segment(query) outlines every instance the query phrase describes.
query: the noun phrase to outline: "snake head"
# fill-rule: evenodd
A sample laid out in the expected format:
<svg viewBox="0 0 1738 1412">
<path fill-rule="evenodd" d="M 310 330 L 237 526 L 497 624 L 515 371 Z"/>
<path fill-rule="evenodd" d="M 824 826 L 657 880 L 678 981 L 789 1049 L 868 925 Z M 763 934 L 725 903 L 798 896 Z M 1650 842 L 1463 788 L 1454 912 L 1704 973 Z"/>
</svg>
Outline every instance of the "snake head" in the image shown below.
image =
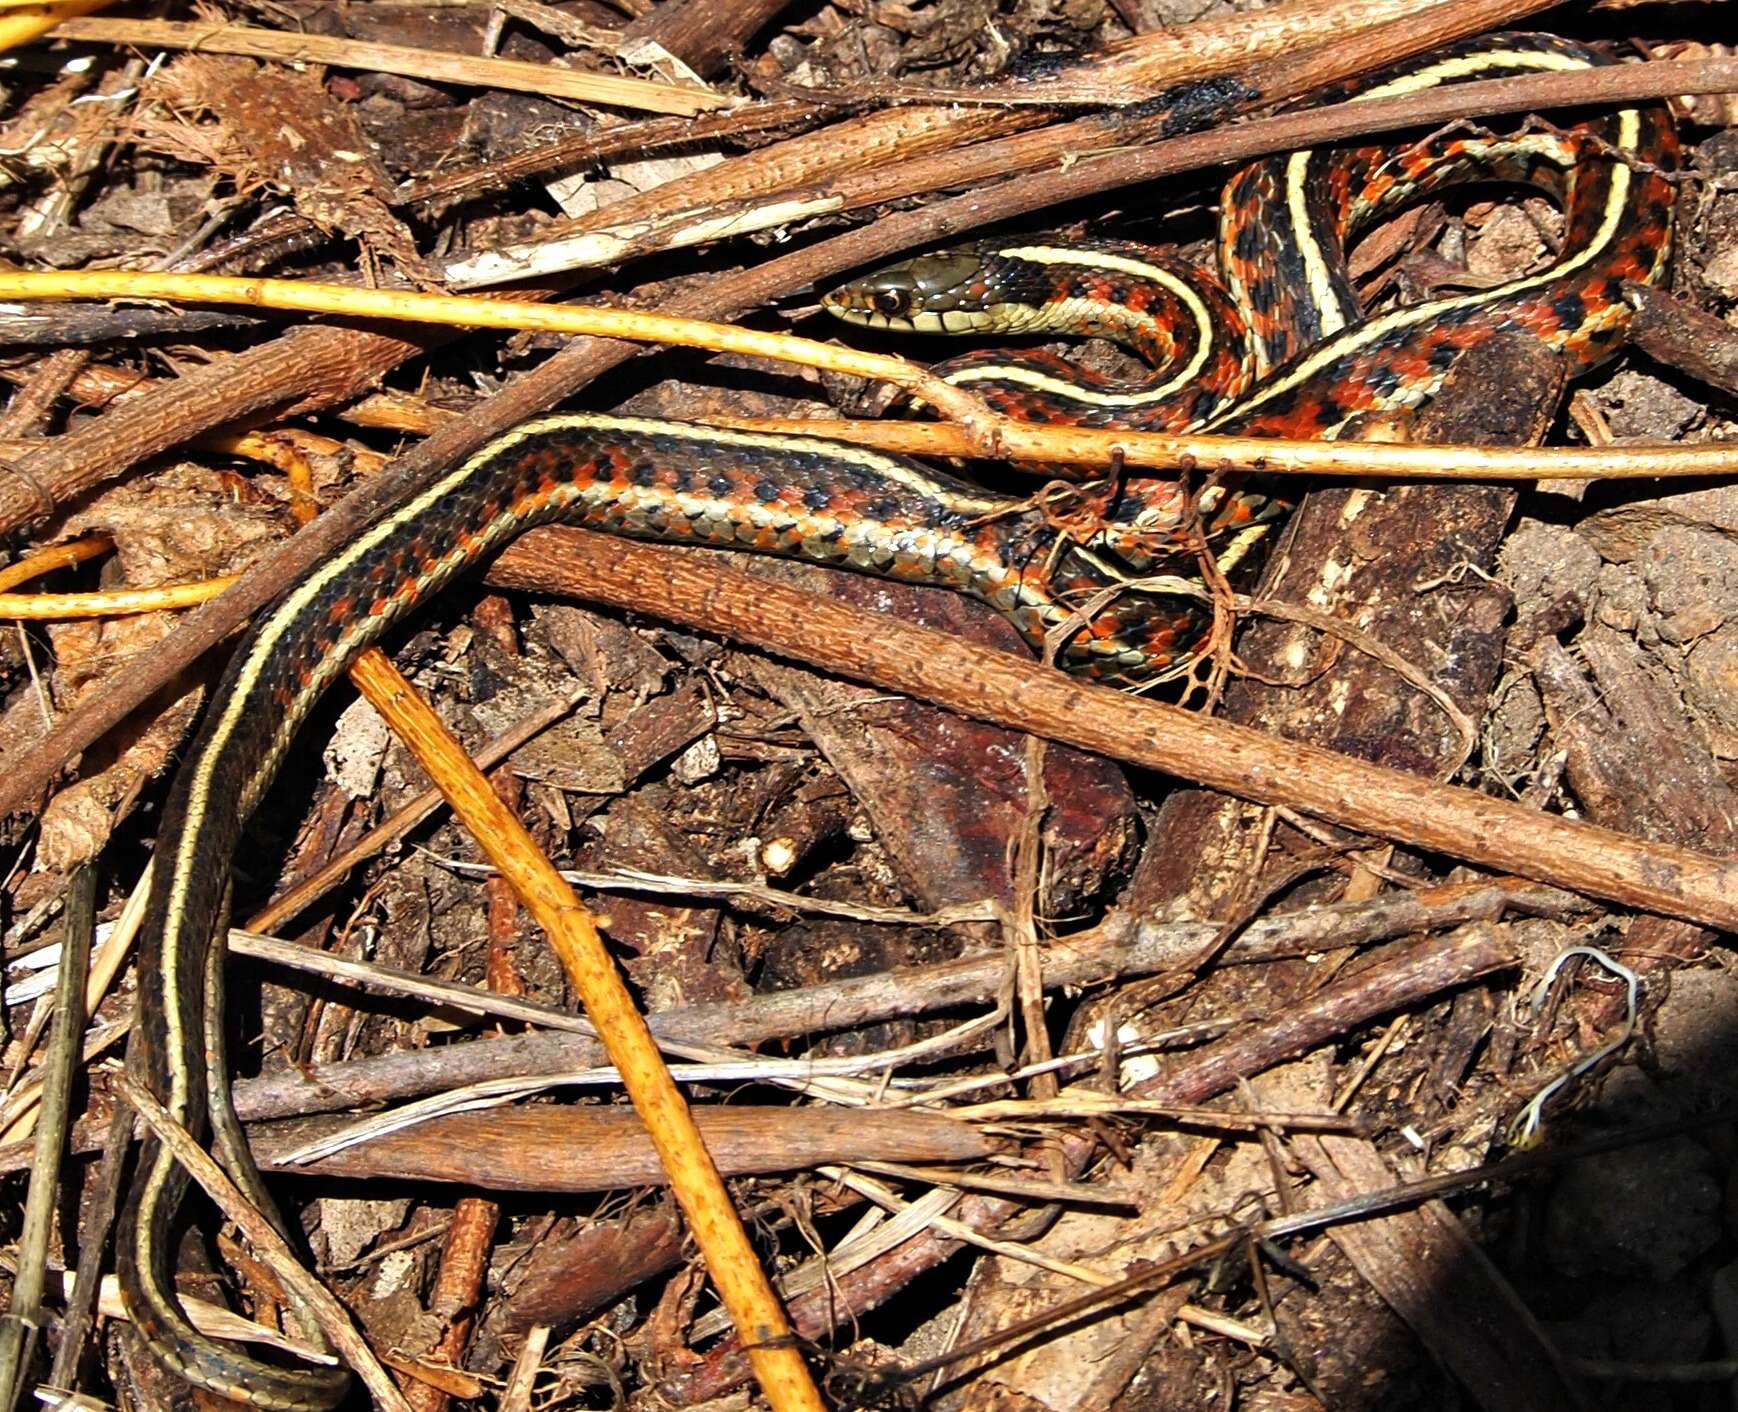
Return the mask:
<svg viewBox="0 0 1738 1412">
<path fill-rule="evenodd" d="M 984 253 L 976 247 L 962 247 L 897 263 L 833 290 L 822 298 L 822 306 L 836 317 L 855 325 L 927 333 L 955 333 L 974 327 L 986 297 Z"/>
</svg>

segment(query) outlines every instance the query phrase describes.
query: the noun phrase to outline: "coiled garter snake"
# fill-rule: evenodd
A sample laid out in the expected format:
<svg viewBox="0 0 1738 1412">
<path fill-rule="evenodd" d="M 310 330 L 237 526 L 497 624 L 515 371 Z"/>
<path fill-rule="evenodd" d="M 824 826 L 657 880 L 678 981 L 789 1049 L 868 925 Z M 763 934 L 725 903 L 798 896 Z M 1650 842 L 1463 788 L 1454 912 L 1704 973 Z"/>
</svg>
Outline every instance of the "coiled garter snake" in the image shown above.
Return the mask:
<svg viewBox="0 0 1738 1412">
<path fill-rule="evenodd" d="M 1583 369 L 1615 349 L 1627 318 L 1622 282 L 1658 280 L 1670 251 L 1675 137 L 1664 109 L 1632 108 L 1567 131 L 1438 136 L 1407 147 L 1297 153 L 1252 164 L 1233 177 L 1224 195 L 1217 273 L 1113 241 L 995 240 L 901 264 L 828 297 L 829 308 L 847 319 L 923 331 L 1104 333 L 1127 342 L 1155 364 L 1145 379 L 1108 380 L 1046 355 L 973 352 L 944 365 L 948 377 L 1016 416 L 1074 423 L 1332 438 L 1362 415 L 1415 406 L 1431 397 L 1457 353 L 1502 330 L 1527 329 Z M 836 443 L 618 416 L 576 414 L 541 418 L 502 437 L 392 510 L 273 605 L 237 650 L 174 786 L 162 820 L 144 928 L 134 1062 L 173 1116 L 197 1133 L 208 1121 L 229 1169 L 271 1211 L 232 1115 L 222 1057 L 221 951 L 213 940 L 227 913 L 228 870 L 246 818 L 270 784 L 311 705 L 363 649 L 445 585 L 532 525 L 562 520 L 629 536 L 778 553 L 969 593 L 999 609 L 1033 644 L 1131 569 L 1195 574 L 1176 487 L 1138 480 L 1121 489 L 1089 542 L 1076 544 L 1014 497 L 986 492 L 912 461 Z M 1345 248 L 1361 226 L 1422 193 L 1471 176 L 1521 180 L 1551 192 L 1565 214 L 1561 250 L 1545 269 L 1495 286 L 1366 316 L 1347 275 Z M 323 1408 L 343 1396 L 343 1373 L 275 1368 L 195 1332 L 173 1295 L 171 1233 L 187 1180 L 169 1155 L 148 1139 L 131 1191 L 119 1257 L 125 1303 L 157 1359 L 191 1384 L 271 1409 Z M 1150 678 L 1187 654 L 1198 629 L 1197 608 L 1127 593 L 1068 639 L 1061 662 L 1110 680 Z M 1461 45 L 1349 89 L 1342 97 L 1398 92 L 1461 79 L 1607 63 L 1597 52 L 1545 36 L 1502 36 Z M 1223 561 L 1240 556 L 1275 506 L 1252 489 L 1217 490 L 1200 515 Z"/>
</svg>

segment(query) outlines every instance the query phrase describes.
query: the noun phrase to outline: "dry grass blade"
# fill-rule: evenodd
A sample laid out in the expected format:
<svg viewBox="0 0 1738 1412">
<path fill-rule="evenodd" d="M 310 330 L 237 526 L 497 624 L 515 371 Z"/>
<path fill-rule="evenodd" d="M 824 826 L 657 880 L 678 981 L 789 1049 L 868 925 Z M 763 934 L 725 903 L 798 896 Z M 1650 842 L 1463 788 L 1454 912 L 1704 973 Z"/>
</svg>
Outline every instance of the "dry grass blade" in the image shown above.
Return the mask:
<svg viewBox="0 0 1738 1412">
<path fill-rule="evenodd" d="M 18 1244 L 18 1254 L 6 1318 L 0 1322 L 0 1407 L 15 1408 L 24 1405 L 24 1380 L 41 1327 L 48 1321 L 42 1299 L 46 1288 L 53 1210 L 61 1195 L 59 1185 L 66 1135 L 73 1117 L 69 1101 L 78 1070 L 85 1017 L 84 993 L 94 925 L 97 869 L 87 864 L 70 881 L 65 930 L 53 1001 L 52 1044 L 43 1062 L 41 1116 Z"/>
<path fill-rule="evenodd" d="M 65 38 L 151 49 L 185 49 L 388 73 L 470 87 L 489 87 L 646 111 L 690 116 L 730 106 L 730 100 L 705 90 L 651 81 L 572 71 L 548 65 L 349 40 L 310 34 L 291 34 L 236 25 L 150 20 L 69 19 L 58 24 L 58 34 Z"/>
</svg>

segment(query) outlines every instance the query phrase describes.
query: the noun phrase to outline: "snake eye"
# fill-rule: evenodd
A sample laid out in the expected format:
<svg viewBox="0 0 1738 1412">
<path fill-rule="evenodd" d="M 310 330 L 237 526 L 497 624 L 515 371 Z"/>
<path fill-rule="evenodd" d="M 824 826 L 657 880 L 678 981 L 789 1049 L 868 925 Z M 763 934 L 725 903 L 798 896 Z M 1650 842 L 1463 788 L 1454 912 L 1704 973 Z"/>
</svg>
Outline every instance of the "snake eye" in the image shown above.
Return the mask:
<svg viewBox="0 0 1738 1412">
<path fill-rule="evenodd" d="M 872 300 L 875 311 L 880 315 L 891 318 L 904 316 L 908 308 L 908 294 L 904 291 L 892 288 L 883 288 L 874 292 Z"/>
</svg>

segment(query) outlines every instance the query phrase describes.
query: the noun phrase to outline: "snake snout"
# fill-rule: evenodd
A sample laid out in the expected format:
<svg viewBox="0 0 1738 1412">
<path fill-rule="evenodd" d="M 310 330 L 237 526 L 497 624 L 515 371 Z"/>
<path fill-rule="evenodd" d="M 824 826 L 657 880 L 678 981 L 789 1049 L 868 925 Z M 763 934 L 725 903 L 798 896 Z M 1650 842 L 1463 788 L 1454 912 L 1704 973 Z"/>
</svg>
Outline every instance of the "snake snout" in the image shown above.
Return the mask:
<svg viewBox="0 0 1738 1412">
<path fill-rule="evenodd" d="M 940 316 L 969 307 L 975 297 L 981 300 L 984 257 L 976 248 L 937 253 L 894 264 L 824 295 L 821 303 L 831 314 L 853 324 L 920 332 L 944 332 Z"/>
</svg>

